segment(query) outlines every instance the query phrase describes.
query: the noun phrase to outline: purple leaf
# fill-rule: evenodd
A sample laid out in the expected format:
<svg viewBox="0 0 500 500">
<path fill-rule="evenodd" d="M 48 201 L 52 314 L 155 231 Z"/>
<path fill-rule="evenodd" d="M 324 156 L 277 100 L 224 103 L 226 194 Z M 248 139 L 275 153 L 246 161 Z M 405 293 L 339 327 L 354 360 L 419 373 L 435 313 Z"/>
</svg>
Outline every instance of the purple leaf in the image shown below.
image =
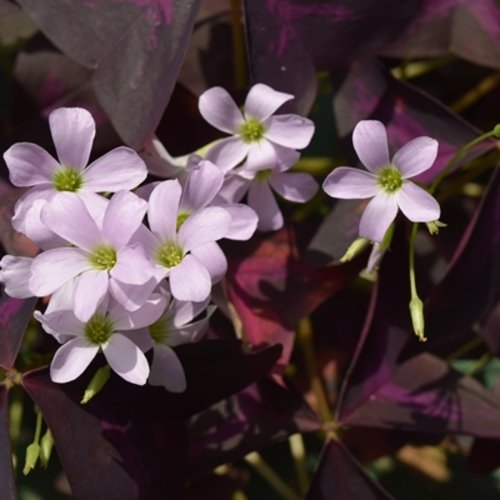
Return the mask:
<svg viewBox="0 0 500 500">
<path fill-rule="evenodd" d="M 0 385 L 0 463 L 0 490 L 2 493 L 2 499 L 9 500 L 16 500 L 16 488 L 14 479 L 11 455 L 11 450 L 9 433 L 8 414 L 8 392 L 5 386 Z"/>
<path fill-rule="evenodd" d="M 433 179 L 444 167 L 455 153 L 457 149 L 478 136 L 481 132 L 470 125 L 442 105 L 437 100 L 404 82 L 397 80 L 391 76 L 388 70 L 371 57 L 356 61 L 350 68 L 334 97 L 334 109 L 339 135 L 344 136 L 350 133 L 358 121 L 366 119 L 377 119 L 386 124 L 391 155 L 400 147 L 410 140 L 420 136 L 429 136 L 439 141 L 438 157 L 432 168 L 415 178 L 418 181 L 426 183 Z M 457 164 L 457 166 L 494 147 L 494 142 L 490 141 L 476 147 Z"/>
<path fill-rule="evenodd" d="M 281 367 L 287 364 L 293 347 L 296 322 L 301 318 L 309 314 L 330 295 L 346 286 L 357 273 L 357 267 L 352 265 L 319 269 L 311 267 L 304 262 L 302 246 L 296 240 L 302 228 L 298 228 L 297 235 L 292 227 L 285 227 L 277 233 L 257 236 L 243 247 L 237 244 L 231 246 L 228 254 L 229 270 L 227 275 L 228 295 L 242 322 L 246 338 L 251 344 L 256 346 L 266 343 L 280 343 L 283 347 L 283 352 L 280 362 Z"/>
<path fill-rule="evenodd" d="M 433 291 L 427 302 L 427 318 L 429 338 L 434 345 L 448 341 L 451 337 L 458 338 L 476 327 L 495 354 L 500 354 L 500 334 L 495 326 L 498 322 L 498 302 L 500 298 L 500 176 L 496 172 L 490 182 L 487 192 L 465 232 L 450 263 L 445 277 Z M 481 324 L 486 326 L 483 331 Z"/>
<path fill-rule="evenodd" d="M 94 0 L 90 2 L 68 2 L 64 0 L 48 0 L 42 3 L 35 0 L 20 0 L 20 4 L 45 34 L 67 55 L 82 65 L 95 70 L 93 81 L 96 94 L 119 134 L 125 142 L 133 147 L 139 148 L 154 131 L 160 120 L 171 94 L 187 48 L 200 0 Z"/>
<path fill-rule="evenodd" d="M 391 496 L 367 474 L 363 467 L 340 442 L 331 438 L 325 445 L 319 463 L 306 499 L 311 500 L 352 500 L 356 499 L 369 500 L 391 500 Z"/>
<path fill-rule="evenodd" d="M 263 380 L 246 388 L 230 398 L 222 401 L 191 418 L 188 433 L 189 475 L 196 476 L 208 472 L 217 466 L 240 458 L 252 451 L 258 450 L 284 439 L 296 432 L 309 432 L 321 429 L 321 422 L 317 416 L 309 407 L 298 392 L 268 379 Z"/>
<path fill-rule="evenodd" d="M 7 369 L 11 368 L 14 364 L 26 329 L 36 303 L 36 298 L 24 300 L 11 298 L 3 294 L 0 298 L 0 367 Z"/>
<path fill-rule="evenodd" d="M 424 0 L 418 14 L 402 35 L 382 50 L 382 55 L 406 59 L 439 56 L 450 52 L 478 64 L 496 68 L 500 68 L 500 3 L 496 0 L 476 0 L 472 2 L 461 2 L 457 0 Z"/>
</svg>

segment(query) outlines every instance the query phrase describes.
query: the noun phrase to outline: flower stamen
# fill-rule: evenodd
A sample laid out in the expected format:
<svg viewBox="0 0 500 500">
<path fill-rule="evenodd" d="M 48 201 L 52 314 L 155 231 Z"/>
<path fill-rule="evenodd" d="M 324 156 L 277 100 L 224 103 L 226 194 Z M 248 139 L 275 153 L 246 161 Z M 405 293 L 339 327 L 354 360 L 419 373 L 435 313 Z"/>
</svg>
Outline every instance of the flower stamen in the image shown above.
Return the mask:
<svg viewBox="0 0 500 500">
<path fill-rule="evenodd" d="M 391 166 L 383 167 L 378 174 L 378 182 L 381 187 L 388 193 L 393 193 L 397 191 L 402 187 L 403 183 L 403 179 L 400 172 L 395 168 Z"/>
<path fill-rule="evenodd" d="M 116 250 L 110 245 L 99 245 L 94 249 L 89 257 L 90 262 L 96 269 L 101 271 L 108 270 L 112 269 L 116 263 L 117 257 Z"/>
<path fill-rule="evenodd" d="M 156 259 L 158 263 L 165 267 L 169 268 L 174 267 L 181 263 L 183 259 L 184 254 L 183 250 L 180 246 L 175 243 L 171 241 L 167 241 L 158 247 L 156 251 Z"/>
<path fill-rule="evenodd" d="M 111 336 L 114 330 L 114 326 L 112 321 L 105 316 L 98 314 L 94 314 L 89 321 L 85 324 L 84 331 L 85 336 L 89 343 L 93 345 L 101 345 L 107 342 Z"/>
<path fill-rule="evenodd" d="M 239 130 L 239 134 L 243 142 L 247 143 L 256 142 L 260 140 L 264 137 L 265 128 L 263 124 L 258 120 L 254 118 L 251 118 L 241 125 Z"/>
<path fill-rule="evenodd" d="M 54 187 L 57 191 L 63 191 L 76 192 L 80 190 L 83 185 L 83 179 L 80 172 L 70 167 L 62 167 L 55 172 L 52 179 Z"/>
</svg>

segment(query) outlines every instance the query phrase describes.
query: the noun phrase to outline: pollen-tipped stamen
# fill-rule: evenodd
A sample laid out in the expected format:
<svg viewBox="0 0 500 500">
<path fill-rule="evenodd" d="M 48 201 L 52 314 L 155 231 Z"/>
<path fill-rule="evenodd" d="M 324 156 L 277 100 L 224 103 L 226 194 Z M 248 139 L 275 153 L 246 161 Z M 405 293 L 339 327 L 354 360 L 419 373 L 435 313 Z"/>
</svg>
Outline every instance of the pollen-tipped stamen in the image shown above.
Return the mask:
<svg viewBox="0 0 500 500">
<path fill-rule="evenodd" d="M 108 317 L 98 314 L 94 314 L 91 318 L 86 324 L 84 328 L 84 333 L 86 338 L 91 344 L 96 345 L 101 345 L 107 342 L 111 336 L 114 330 L 114 326 L 112 321 Z"/>
<path fill-rule="evenodd" d="M 382 169 L 378 174 L 378 182 L 381 187 L 388 193 L 393 193 L 400 189 L 403 183 L 403 179 L 400 172 L 395 168 L 391 166 L 387 166 Z"/>
<path fill-rule="evenodd" d="M 98 245 L 91 253 L 89 259 L 92 266 L 98 270 L 109 270 L 113 268 L 116 263 L 117 259 L 117 254 L 115 249 L 110 245 Z"/>
<path fill-rule="evenodd" d="M 265 130 L 264 125 L 258 120 L 254 118 L 250 118 L 241 125 L 239 130 L 239 134 L 242 139 L 245 143 L 249 143 L 258 141 L 263 138 Z"/>
<path fill-rule="evenodd" d="M 174 242 L 168 240 L 158 247 L 156 251 L 156 259 L 158 263 L 167 268 L 171 268 L 181 263 L 184 255 L 182 248 Z"/>
<path fill-rule="evenodd" d="M 81 175 L 78 171 L 73 168 L 69 167 L 62 167 L 53 174 L 53 185 L 57 191 L 63 191 L 76 192 L 80 190 L 83 185 L 83 179 Z"/>
</svg>

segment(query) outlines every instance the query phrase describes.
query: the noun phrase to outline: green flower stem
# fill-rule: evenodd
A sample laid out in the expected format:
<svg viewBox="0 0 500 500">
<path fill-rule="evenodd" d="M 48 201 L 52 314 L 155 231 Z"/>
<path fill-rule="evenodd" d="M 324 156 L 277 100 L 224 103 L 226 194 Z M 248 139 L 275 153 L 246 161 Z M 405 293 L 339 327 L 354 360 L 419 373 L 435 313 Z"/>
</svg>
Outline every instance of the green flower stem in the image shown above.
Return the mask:
<svg viewBox="0 0 500 500">
<path fill-rule="evenodd" d="M 306 461 L 306 454 L 304 442 L 302 434 L 298 433 L 292 435 L 288 438 L 291 453 L 293 460 L 297 479 L 301 495 L 305 496 L 306 493 L 309 487 L 310 479 Z"/>
<path fill-rule="evenodd" d="M 423 303 L 418 295 L 416 284 L 415 265 L 415 240 L 418 228 L 418 224 L 414 222 L 411 232 L 409 246 L 409 274 L 411 298 L 409 305 L 413 328 L 415 334 L 421 342 L 425 342 L 427 339 L 425 336 L 425 324 L 423 310 Z"/>
<path fill-rule="evenodd" d="M 494 129 L 486 133 L 479 136 L 473 140 L 461 147 L 455 154 L 448 163 L 445 168 L 441 171 L 433 182 L 428 191 L 432 194 L 434 193 L 437 187 L 444 177 L 450 173 L 452 169 L 462 157 L 466 153 L 472 148 L 483 141 L 490 138 L 498 135 L 498 124 Z"/>
</svg>

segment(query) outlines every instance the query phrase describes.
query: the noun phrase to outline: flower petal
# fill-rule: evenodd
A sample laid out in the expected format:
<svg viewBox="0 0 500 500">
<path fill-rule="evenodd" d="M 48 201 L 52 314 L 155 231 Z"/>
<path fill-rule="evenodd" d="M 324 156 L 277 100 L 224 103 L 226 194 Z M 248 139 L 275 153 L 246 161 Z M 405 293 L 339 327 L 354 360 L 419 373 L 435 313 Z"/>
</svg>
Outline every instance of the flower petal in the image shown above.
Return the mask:
<svg viewBox="0 0 500 500">
<path fill-rule="evenodd" d="M 209 304 L 210 299 L 209 296 L 206 300 L 199 302 L 185 301 L 181 301 L 174 299 L 172 299 L 167 312 L 167 316 L 176 328 L 181 328 L 203 312 Z"/>
<path fill-rule="evenodd" d="M 168 390 L 175 393 L 180 393 L 186 390 L 187 384 L 184 370 L 180 361 L 173 349 L 166 345 L 161 344 L 157 344 L 154 349 L 153 359 L 149 379 L 149 384 L 156 386 L 163 386 Z"/>
<path fill-rule="evenodd" d="M 245 143 L 238 137 L 230 137 L 216 142 L 212 145 L 205 155 L 205 159 L 211 161 L 225 172 L 227 172 L 243 161 L 249 150 L 249 145 Z"/>
<path fill-rule="evenodd" d="M 176 235 L 177 218 L 182 189 L 180 183 L 176 180 L 168 180 L 162 182 L 153 190 L 149 199 L 148 220 L 151 231 L 161 240 L 176 241 Z"/>
<path fill-rule="evenodd" d="M 83 173 L 84 183 L 84 189 L 96 192 L 114 192 L 122 190 L 129 190 L 138 186 L 147 176 L 147 168 L 144 162 L 135 151 L 127 147 L 118 147 L 93 162 Z"/>
<path fill-rule="evenodd" d="M 9 170 L 10 180 L 15 186 L 24 187 L 44 184 L 48 184 L 52 185 L 52 177 L 56 170 L 60 168 L 59 163 L 46 151 L 38 145 L 30 143 L 16 143 L 7 150 L 3 156 Z"/>
<path fill-rule="evenodd" d="M 226 175 L 223 186 L 222 187 L 214 202 L 215 205 L 224 205 L 227 203 L 238 203 L 245 195 L 252 180 L 241 176 L 236 173 L 231 172 Z"/>
<path fill-rule="evenodd" d="M 221 169 L 211 162 L 206 160 L 202 160 L 196 165 L 189 169 L 186 182 L 184 186 L 180 206 L 180 210 L 188 210 L 192 212 L 199 210 L 207 206 L 215 197 L 222 187 L 224 180 L 224 174 Z"/>
<path fill-rule="evenodd" d="M 261 121 L 263 121 L 270 117 L 274 112 L 286 102 L 294 98 L 293 95 L 277 91 L 265 84 L 259 83 L 251 88 L 246 98 L 244 109 L 245 118 L 255 118 Z"/>
<path fill-rule="evenodd" d="M 306 118 L 293 114 L 287 114 L 274 116 L 269 119 L 265 135 L 267 139 L 280 145 L 286 147 L 293 149 L 303 149 L 309 144 L 314 133 L 315 127 L 313 122 Z"/>
<path fill-rule="evenodd" d="M 99 346 L 89 345 L 85 338 L 74 338 L 67 342 L 57 350 L 52 360 L 50 367 L 50 375 L 53 382 L 60 383 L 66 383 L 72 381 L 82 374 L 94 358 L 98 352 Z"/>
<path fill-rule="evenodd" d="M 112 278 L 110 281 L 110 290 L 112 297 L 126 309 L 130 311 L 134 311 L 141 307 L 149 298 L 156 287 L 158 282 L 156 278 L 152 278 L 144 284 L 138 285 L 125 284 L 116 279 Z"/>
<path fill-rule="evenodd" d="M 179 300 L 200 302 L 206 299 L 210 294 L 212 284 L 210 276 L 207 270 L 197 258 L 188 254 L 183 258 L 182 262 L 170 270 L 169 278 L 172 296 Z"/>
<path fill-rule="evenodd" d="M 216 283 L 222 279 L 226 273 L 227 269 L 227 260 L 223 252 L 217 243 L 207 243 L 207 244 L 196 247 L 191 252 L 203 265 L 209 273 L 212 283 Z"/>
<path fill-rule="evenodd" d="M 43 315 L 38 311 L 34 312 L 39 314 L 34 314 L 35 318 L 41 323 L 44 330 L 58 338 L 64 337 L 68 338 L 77 337 L 83 337 L 84 333 L 85 324 L 77 318 L 72 311 L 66 310 L 59 310 L 51 313 L 47 313 Z"/>
<path fill-rule="evenodd" d="M 401 189 L 398 193 L 398 203 L 401 210 L 406 217 L 413 222 L 428 222 L 438 220 L 440 216 L 440 206 L 433 196 L 412 182 L 410 181 L 405 181 Z"/>
<path fill-rule="evenodd" d="M 228 239 L 244 241 L 249 239 L 254 233 L 257 227 L 258 221 L 257 213 L 250 207 L 244 204 L 237 203 L 233 204 L 226 204 L 222 206 L 231 215 L 231 223 L 228 231 L 224 237 Z"/>
<path fill-rule="evenodd" d="M 129 243 L 132 236 L 137 230 L 141 224 L 148 207 L 148 203 L 129 191 L 120 191 L 113 196 L 109 203 L 104 216 L 102 233 L 104 237 L 118 249 L 122 248 Z"/>
<path fill-rule="evenodd" d="M 256 172 L 261 170 L 273 168 L 277 162 L 277 158 L 276 151 L 270 142 L 263 138 L 261 141 L 250 143 L 247 159 L 243 166 L 244 170 Z"/>
<path fill-rule="evenodd" d="M 200 95 L 198 105 L 200 113 L 206 121 L 219 130 L 232 134 L 237 131 L 238 127 L 244 122 L 243 116 L 229 93 L 223 87 L 214 87 L 209 89 Z"/>
<path fill-rule="evenodd" d="M 363 120 L 357 124 L 353 131 L 353 146 L 358 156 L 365 167 L 370 171 L 375 172 L 382 167 L 390 164 L 387 136 L 386 128 L 380 121 L 374 120 Z"/>
<path fill-rule="evenodd" d="M 318 189 L 318 184 L 310 174 L 305 173 L 273 172 L 269 180 L 272 187 L 284 198 L 290 201 L 301 203 L 309 201 L 316 193 Z"/>
<path fill-rule="evenodd" d="M 4 284 L 6 294 L 14 298 L 26 298 L 33 297 L 33 294 L 28 286 L 28 282 L 31 271 L 32 258 L 19 256 L 5 255 L 0 261 L 0 265 L 1 269 L 0 274 L 0 282 Z"/>
<path fill-rule="evenodd" d="M 114 325 L 117 330 L 133 330 L 143 328 L 152 324 L 160 318 L 165 311 L 167 304 L 167 299 L 159 294 L 155 294 L 137 310 L 132 312 L 125 309 L 118 304 L 113 305 L 109 312 L 109 316 L 112 320 Z"/>
<path fill-rule="evenodd" d="M 422 136 L 414 139 L 406 144 L 396 152 L 393 158 L 392 163 L 398 168 L 401 173 L 403 178 L 411 178 L 427 170 L 432 166 L 436 159 L 438 151 L 438 141 L 429 137 Z"/>
<path fill-rule="evenodd" d="M 300 153 L 294 149 L 287 147 L 282 146 L 276 143 L 271 143 L 275 151 L 276 159 L 277 164 L 280 171 L 284 171 L 290 169 L 298 161 L 300 157 Z"/>
<path fill-rule="evenodd" d="M 89 270 L 79 275 L 75 283 L 74 296 L 74 314 L 81 322 L 87 322 L 96 311 L 99 305 L 107 295 L 109 287 L 109 277 L 107 271 Z"/>
<path fill-rule="evenodd" d="M 94 120 L 89 112 L 82 108 L 58 108 L 51 112 L 49 116 L 49 123 L 54 144 L 61 164 L 66 167 L 72 167 L 78 170 L 82 170 L 87 165 L 89 158 L 95 134 L 95 124 Z"/>
<path fill-rule="evenodd" d="M 29 280 L 29 288 L 35 296 L 43 296 L 51 294 L 70 280 L 81 273 L 90 269 L 90 265 L 86 256 L 79 250 L 75 248 L 59 248 L 46 251 L 40 254 L 34 258 L 31 269 L 31 276 Z"/>
<path fill-rule="evenodd" d="M 116 279 L 125 284 L 137 285 L 141 285 L 149 281 L 149 279 L 155 275 L 155 267 L 145 255 L 141 245 L 137 243 L 137 245 L 125 248 L 117 253 L 117 261 L 115 265 L 110 271 L 111 276 Z"/>
<path fill-rule="evenodd" d="M 76 193 L 70 193 L 62 192 L 55 195 L 51 201 L 44 206 L 41 212 L 41 219 L 46 226 L 52 231 L 69 242 L 87 251 L 91 251 L 95 246 L 101 242 L 101 232 L 96 223 L 83 202 Z"/>
<path fill-rule="evenodd" d="M 178 234 L 178 240 L 185 252 L 187 252 L 197 247 L 207 243 L 216 241 L 224 237 L 228 232 L 231 222 L 231 216 L 223 207 L 208 207 L 188 217 L 181 227 Z"/>
<path fill-rule="evenodd" d="M 198 342 L 207 333 L 209 325 L 209 319 L 216 309 L 215 305 L 208 308 L 206 317 L 192 323 L 183 325 L 175 329 L 169 330 L 167 341 L 168 345 L 172 347 L 179 345 Z"/>
<path fill-rule="evenodd" d="M 359 235 L 378 243 L 382 241 L 387 230 L 397 214 L 398 208 L 397 199 L 397 195 L 389 195 L 380 191 L 367 205 L 361 217 L 359 229 Z"/>
<path fill-rule="evenodd" d="M 345 199 L 361 199 L 373 197 L 378 191 L 377 177 L 368 172 L 350 167 L 337 167 L 328 175 L 323 184 L 324 191 L 331 197 Z"/>
<path fill-rule="evenodd" d="M 149 364 L 144 354 L 130 339 L 119 333 L 115 333 L 102 348 L 105 357 L 113 371 L 125 380 L 131 383 L 139 385 L 144 385 L 149 375 Z"/>
<path fill-rule="evenodd" d="M 264 181 L 256 180 L 251 185 L 248 194 L 248 204 L 256 211 L 259 218 L 258 229 L 263 231 L 276 230 L 283 226 L 283 216 L 268 183 Z"/>
</svg>

